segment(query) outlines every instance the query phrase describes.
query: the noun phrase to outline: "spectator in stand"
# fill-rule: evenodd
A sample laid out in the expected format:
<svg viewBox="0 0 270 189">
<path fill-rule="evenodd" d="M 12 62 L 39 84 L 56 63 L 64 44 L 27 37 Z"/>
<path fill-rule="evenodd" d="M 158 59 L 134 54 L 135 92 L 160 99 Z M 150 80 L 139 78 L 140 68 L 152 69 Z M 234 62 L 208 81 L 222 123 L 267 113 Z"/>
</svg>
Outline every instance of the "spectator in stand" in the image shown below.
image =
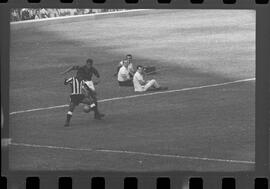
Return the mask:
<svg viewBox="0 0 270 189">
<path fill-rule="evenodd" d="M 35 18 L 33 19 L 40 19 L 41 18 L 40 14 L 40 10 L 35 10 Z"/>
<path fill-rule="evenodd" d="M 32 9 L 22 8 L 24 9 L 15 9 L 11 10 L 10 18 L 11 16 L 11 21 L 16 21 L 33 19 L 37 19 L 62 16 L 74 15 L 78 15 L 91 14 L 103 12 L 109 12 L 120 11 L 124 9 L 43 9 L 45 8 L 39 9 L 36 8 Z"/>
<path fill-rule="evenodd" d="M 48 18 L 48 13 L 43 7 L 40 11 L 40 17 L 43 18 Z"/>
<path fill-rule="evenodd" d="M 35 19 L 36 11 L 35 9 L 29 9 L 29 19 Z"/>
<path fill-rule="evenodd" d="M 29 12 L 29 10 L 25 8 L 24 8 L 21 10 L 22 20 L 26 20 L 30 19 Z"/>
<path fill-rule="evenodd" d="M 11 11 L 11 21 L 19 21 L 20 20 L 18 12 L 17 13 L 16 9 L 15 9 Z"/>
<path fill-rule="evenodd" d="M 92 9 L 84 9 L 84 14 L 92 14 L 93 13 Z"/>
</svg>

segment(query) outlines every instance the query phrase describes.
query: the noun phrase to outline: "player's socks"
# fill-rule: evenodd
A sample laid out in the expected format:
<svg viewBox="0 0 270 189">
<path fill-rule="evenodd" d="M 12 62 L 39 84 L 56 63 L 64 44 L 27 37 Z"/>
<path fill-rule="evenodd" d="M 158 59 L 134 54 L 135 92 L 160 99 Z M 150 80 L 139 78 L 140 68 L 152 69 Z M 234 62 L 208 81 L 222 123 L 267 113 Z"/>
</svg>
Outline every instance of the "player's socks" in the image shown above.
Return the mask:
<svg viewBox="0 0 270 189">
<path fill-rule="evenodd" d="M 98 108 L 98 104 L 99 103 L 95 102 L 95 107 L 93 108 L 94 114 L 94 118 L 100 120 L 101 118 L 105 116 L 105 115 L 99 112 Z"/>
<path fill-rule="evenodd" d="M 70 121 L 72 116 L 72 112 L 70 110 L 67 114 L 66 122 L 64 126 L 69 126 Z"/>
<path fill-rule="evenodd" d="M 90 105 L 91 108 L 94 112 L 95 117 L 97 117 L 95 116 L 99 114 L 97 104 L 97 102 L 94 103 Z"/>
</svg>

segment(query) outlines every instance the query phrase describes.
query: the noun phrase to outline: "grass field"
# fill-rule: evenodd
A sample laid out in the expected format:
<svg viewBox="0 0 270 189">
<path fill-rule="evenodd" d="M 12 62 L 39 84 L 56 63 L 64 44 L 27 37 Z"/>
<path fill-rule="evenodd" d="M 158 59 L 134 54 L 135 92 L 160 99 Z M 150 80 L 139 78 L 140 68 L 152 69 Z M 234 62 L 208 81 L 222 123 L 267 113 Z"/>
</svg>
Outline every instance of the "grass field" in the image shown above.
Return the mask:
<svg viewBox="0 0 270 189">
<path fill-rule="evenodd" d="M 10 168 L 18 170 L 85 170 L 146 171 L 190 170 L 197 171 L 234 171 L 253 170 L 255 157 L 255 11 L 240 10 L 147 10 L 139 13 L 91 19 L 72 19 L 63 21 L 11 24 L 10 73 L 10 134 L 12 141 L 10 148 Z M 63 84 L 63 76 L 58 74 L 72 65 L 83 65 L 88 57 L 94 58 L 95 66 L 101 74 L 101 82 L 97 87 L 101 111 L 107 115 L 103 121 L 93 120 L 93 115 L 84 114 L 81 107 L 75 110 L 70 128 L 63 127 L 67 110 L 66 106 L 55 107 L 68 104 L 68 90 Z M 154 93 L 136 96 L 132 88 L 119 88 L 113 75 L 117 64 L 128 52 L 133 55 L 135 65 L 153 65 L 162 70 L 151 77 L 170 89 L 163 93 Z M 51 107 L 48 109 L 31 110 L 32 109 Z"/>
</svg>

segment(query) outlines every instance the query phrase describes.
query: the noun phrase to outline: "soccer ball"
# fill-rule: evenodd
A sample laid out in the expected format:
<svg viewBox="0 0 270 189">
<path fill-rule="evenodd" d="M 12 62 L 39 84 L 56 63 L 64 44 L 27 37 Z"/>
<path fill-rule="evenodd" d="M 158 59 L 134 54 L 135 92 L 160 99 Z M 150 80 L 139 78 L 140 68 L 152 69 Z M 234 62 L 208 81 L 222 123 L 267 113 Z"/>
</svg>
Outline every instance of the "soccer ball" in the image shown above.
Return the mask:
<svg viewBox="0 0 270 189">
<path fill-rule="evenodd" d="M 83 111 L 86 113 L 88 113 L 92 110 L 91 109 L 89 105 L 85 105 L 83 107 Z"/>
</svg>

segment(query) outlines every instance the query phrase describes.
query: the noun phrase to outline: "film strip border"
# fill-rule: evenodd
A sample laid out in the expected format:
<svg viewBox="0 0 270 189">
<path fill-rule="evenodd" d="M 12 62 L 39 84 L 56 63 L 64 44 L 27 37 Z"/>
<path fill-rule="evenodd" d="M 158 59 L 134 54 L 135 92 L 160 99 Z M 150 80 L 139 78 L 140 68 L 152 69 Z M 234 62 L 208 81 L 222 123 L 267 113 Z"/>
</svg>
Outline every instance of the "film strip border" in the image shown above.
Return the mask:
<svg viewBox="0 0 270 189">
<path fill-rule="evenodd" d="M 19 1 L 13 0 L 0 0 L 0 3 L 5 3 L 16 4 L 20 3 L 39 4 L 57 3 L 64 4 L 81 4 L 79 3 L 87 4 L 91 3 L 98 4 L 110 4 L 116 1 L 111 0 L 23 0 Z M 209 4 L 207 3 L 216 4 L 240 4 L 244 3 L 253 4 L 268 4 L 270 0 L 215 0 L 217 1 L 211 0 L 182 0 L 180 4 Z M 154 0 L 150 1 L 138 0 L 121 0 L 120 3 L 125 4 L 135 4 L 139 5 L 148 3 L 155 4 L 179 4 L 179 1 L 175 0 Z"/>
<path fill-rule="evenodd" d="M 142 0 L 123 0 L 123 3 L 132 4 L 137 4 L 142 3 Z M 210 0 L 186 0 L 188 3 L 188 1 L 193 4 L 201 4 L 205 3 Z M 239 2 L 241 2 L 241 0 L 220 0 L 222 3 L 227 4 L 235 4 Z M 176 0 L 156 0 L 157 3 L 164 4 L 168 4 L 176 2 Z M 103 4 L 113 0 L 89 0 L 87 1 L 99 4 Z M 83 0 L 57 0 L 61 3 L 73 3 L 80 2 Z M 50 1 L 44 0 L 26 0 L 23 2 L 33 3 L 37 3 L 48 2 Z M 265 4 L 269 3 L 269 0 L 255 0 L 253 1 L 257 4 Z M 0 3 L 5 3 L 14 2 L 14 0 L 0 0 Z"/>
<path fill-rule="evenodd" d="M 259 189 L 268 189 L 269 184 L 268 182 L 268 178 L 263 177 L 261 178 L 253 178 L 249 177 L 246 181 L 237 179 L 233 177 L 225 177 L 217 179 L 204 179 L 200 177 L 193 177 L 182 179 L 176 178 L 172 179 L 169 177 L 162 177 L 142 179 L 135 177 L 128 177 L 117 179 L 112 178 L 106 179 L 103 177 L 81 178 L 74 179 L 71 177 L 59 177 L 53 179 L 54 185 L 45 179 L 41 179 L 38 177 L 28 177 L 25 179 L 14 178 L 7 180 L 6 177 L 1 177 L 1 186 L 4 186 L 3 189 L 10 188 L 41 189 L 44 188 L 49 188 L 67 189 L 80 188 L 103 189 L 112 188 L 111 183 L 115 187 L 126 189 L 136 189 L 140 188 L 159 189 L 177 189 L 175 188 L 184 189 L 199 189 L 210 188 L 209 186 L 222 189 L 250 188 Z M 16 182 L 12 182 L 15 180 L 16 179 Z"/>
</svg>

